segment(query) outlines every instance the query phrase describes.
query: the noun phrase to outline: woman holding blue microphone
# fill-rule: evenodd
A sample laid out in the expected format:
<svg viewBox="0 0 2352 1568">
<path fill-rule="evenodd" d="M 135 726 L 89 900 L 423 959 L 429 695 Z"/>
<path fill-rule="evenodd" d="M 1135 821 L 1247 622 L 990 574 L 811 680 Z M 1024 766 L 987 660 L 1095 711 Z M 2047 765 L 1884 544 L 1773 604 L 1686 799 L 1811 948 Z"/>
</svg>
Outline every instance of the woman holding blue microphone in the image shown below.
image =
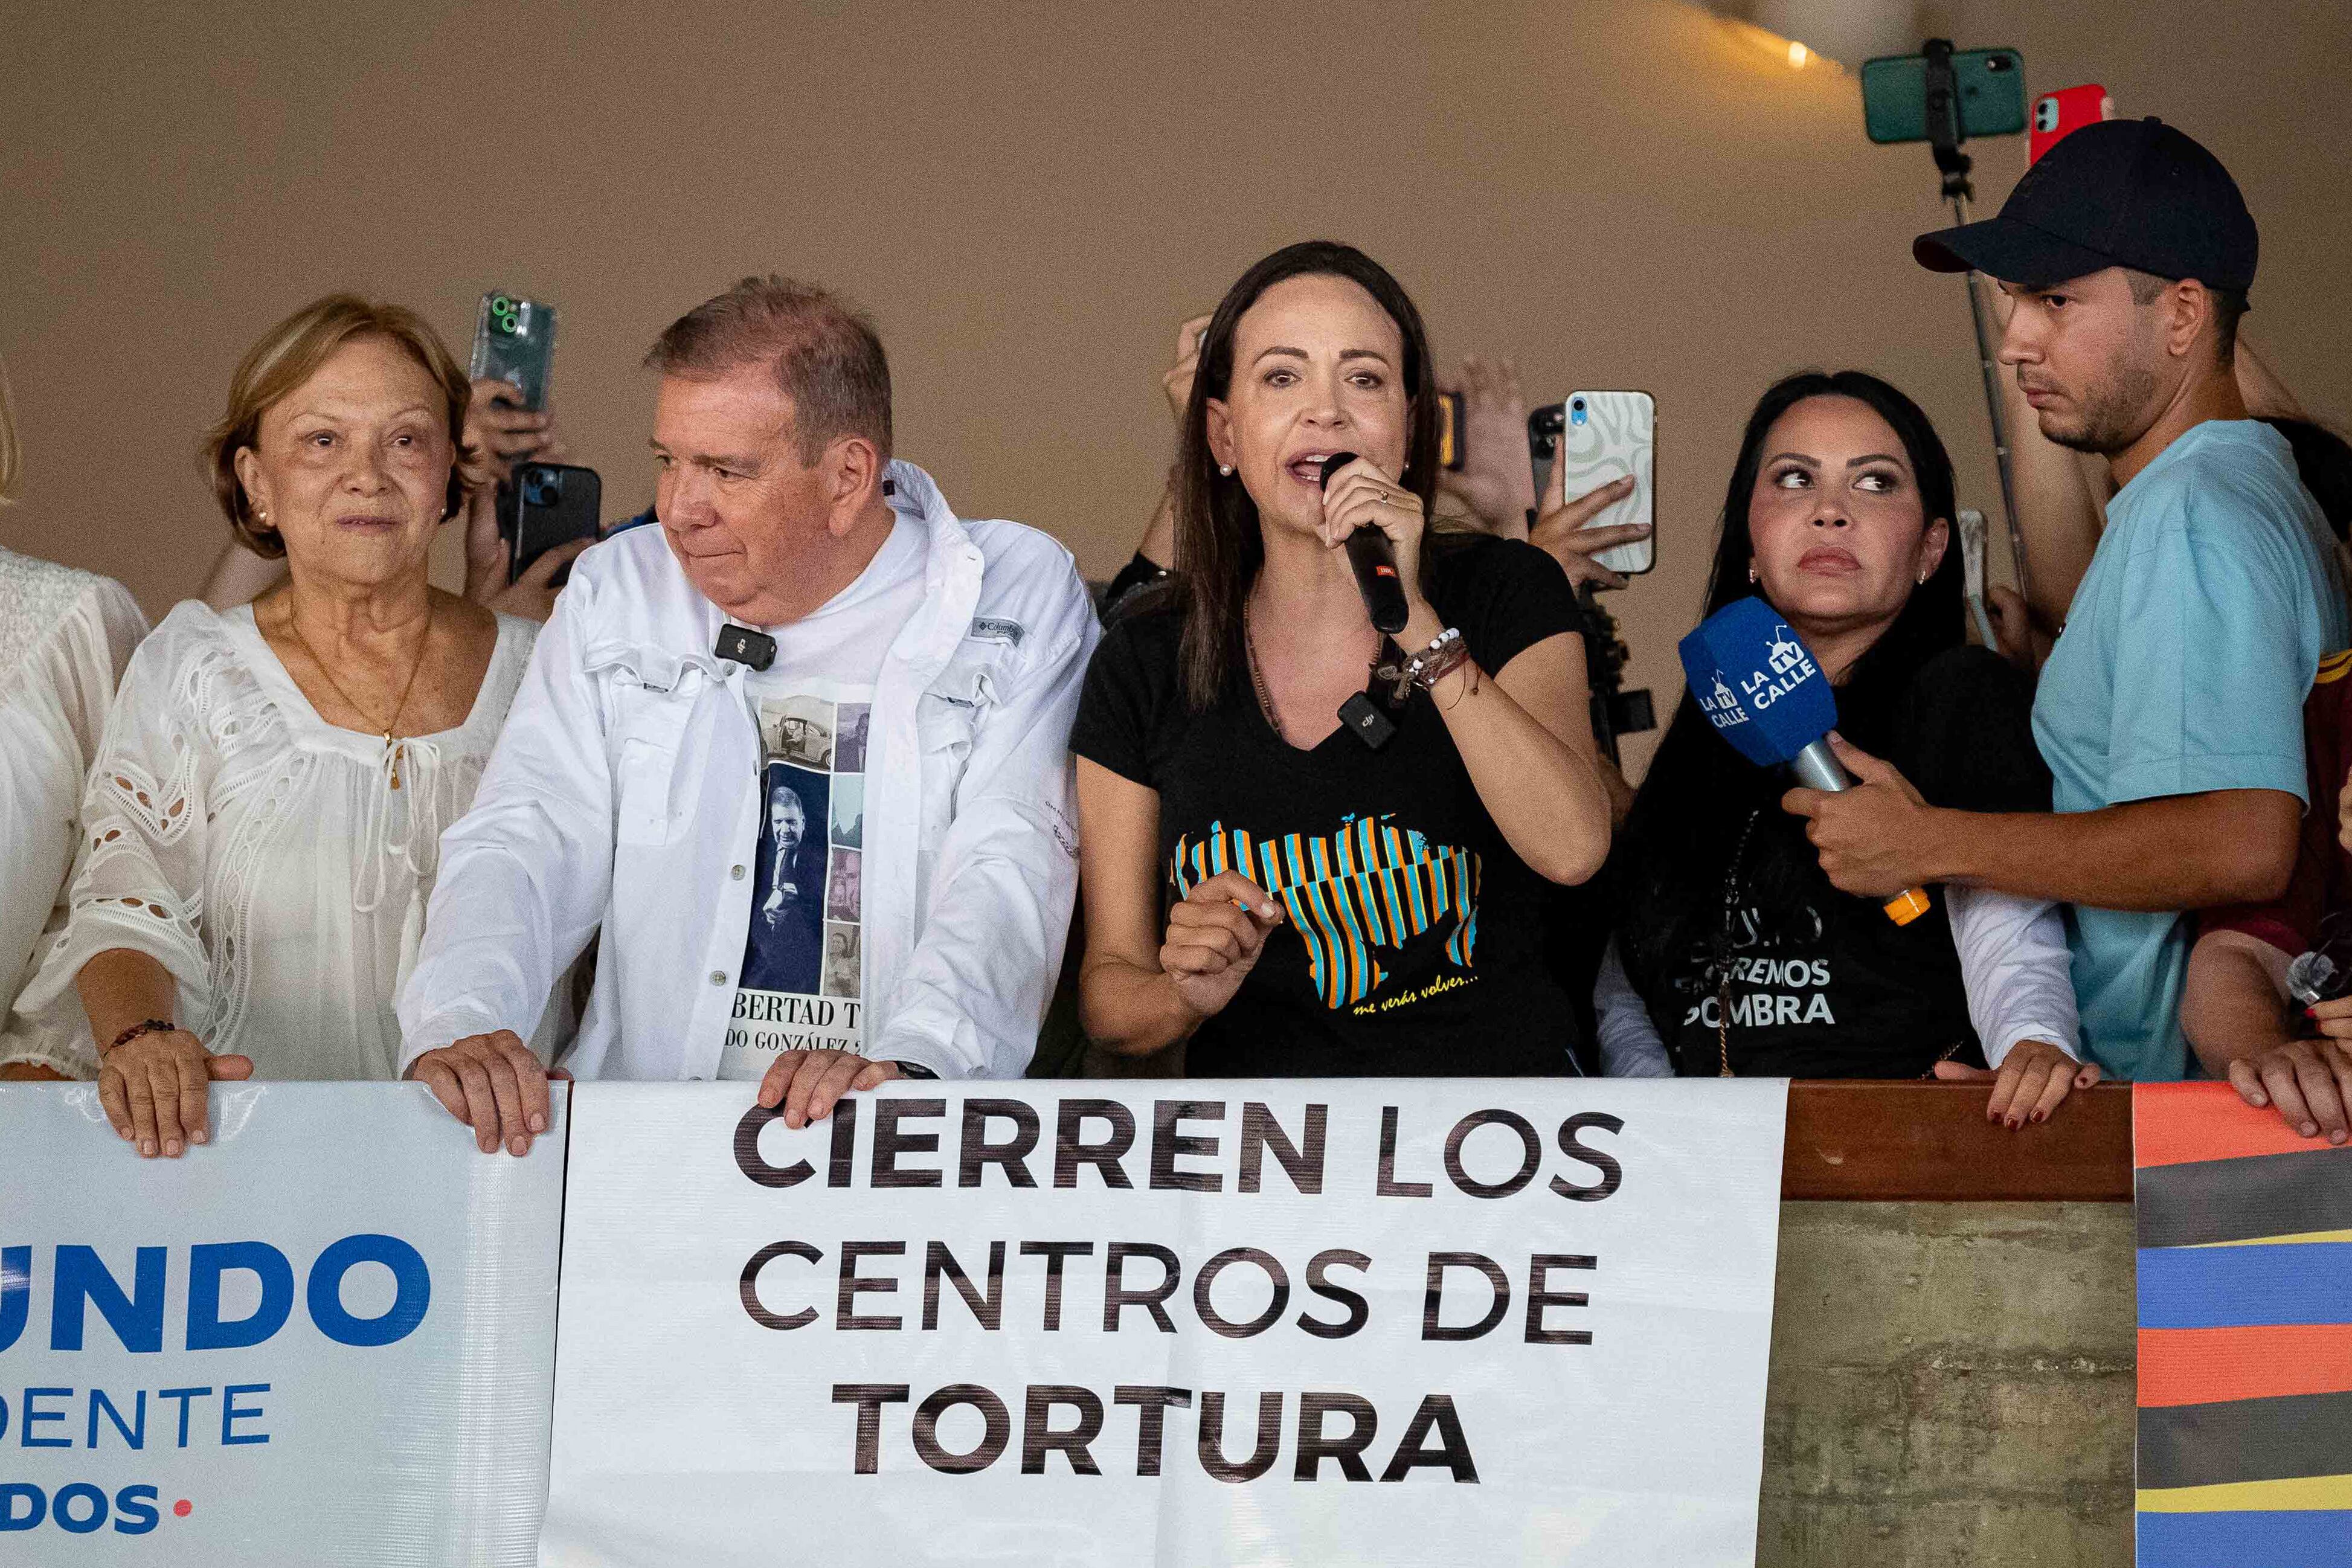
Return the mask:
<svg viewBox="0 0 2352 1568">
<path fill-rule="evenodd" d="M 1990 1079 L 1989 1116 L 2014 1128 L 2044 1120 L 2098 1071 L 2080 1061 L 2067 949 L 2056 906 L 1954 887 L 1932 889 L 1916 919 L 1835 889 L 1822 871 L 1801 818 L 1781 808 L 1789 777 L 1748 761 L 1716 733 L 1694 695 L 1686 694 L 1636 797 L 1610 865 L 1616 934 L 1596 995 L 1604 1066 L 1612 1074 Z M 1727 493 L 1706 613 L 1758 595 L 1795 632 L 1835 691 L 1841 760 L 1864 775 L 1887 758 L 1934 803 L 1986 811 L 2046 809 L 2051 780 L 2031 735 L 2031 686 L 1997 654 L 1964 643 L 1961 564 L 1953 545 L 1954 483 L 1950 460 L 1926 414 L 1878 377 L 1851 372 L 1792 375 L 1769 389 L 1749 418 Z"/>
</svg>

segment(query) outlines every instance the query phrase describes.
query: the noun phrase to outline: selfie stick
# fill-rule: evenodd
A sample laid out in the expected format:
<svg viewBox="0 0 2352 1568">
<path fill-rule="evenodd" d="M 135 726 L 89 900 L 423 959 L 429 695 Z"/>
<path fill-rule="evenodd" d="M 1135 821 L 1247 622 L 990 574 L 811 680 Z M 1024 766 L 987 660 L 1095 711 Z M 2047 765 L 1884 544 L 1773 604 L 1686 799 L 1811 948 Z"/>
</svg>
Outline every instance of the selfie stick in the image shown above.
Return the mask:
<svg viewBox="0 0 2352 1568">
<path fill-rule="evenodd" d="M 1969 223 L 1972 159 L 1958 149 L 1964 137 L 1950 40 L 1937 38 L 1925 42 L 1927 121 L 1932 151 L 1942 177 L 1941 197 L 1950 202 L 1957 224 Z M 1999 374 L 1976 274 L 1971 270 L 1964 278 L 1988 409 L 2018 593 L 2029 599 L 2026 556 L 2018 519 L 2010 452 L 2002 423 Z"/>
</svg>

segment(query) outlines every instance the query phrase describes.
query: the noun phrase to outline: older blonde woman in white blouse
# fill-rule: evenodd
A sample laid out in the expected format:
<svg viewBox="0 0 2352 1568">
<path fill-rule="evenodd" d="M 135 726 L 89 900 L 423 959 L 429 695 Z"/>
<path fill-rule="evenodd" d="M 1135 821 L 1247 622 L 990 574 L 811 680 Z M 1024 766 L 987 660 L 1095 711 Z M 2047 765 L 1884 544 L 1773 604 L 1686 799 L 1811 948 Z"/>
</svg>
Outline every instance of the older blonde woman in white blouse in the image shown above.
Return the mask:
<svg viewBox="0 0 2352 1568">
<path fill-rule="evenodd" d="M 240 364 L 209 447 L 215 488 L 236 536 L 259 554 L 286 556 L 289 580 L 250 605 L 218 613 L 193 600 L 174 608 L 131 659 L 86 792 L 69 921 L 19 1005 L 68 1005 L 77 989 L 91 1031 L 101 1101 L 117 1132 L 151 1157 L 206 1141 L 206 1087 L 213 1079 L 394 1079 L 401 1045 L 394 1004 L 417 942 L 442 829 L 467 808 L 526 660 L 536 627 L 429 587 L 426 554 L 436 526 L 464 501 L 467 380 L 430 327 L 407 310 L 336 295 L 310 304 L 266 334 Z"/>
<path fill-rule="evenodd" d="M 47 933 L 53 936 L 64 925 L 63 894 L 77 840 L 75 819 L 86 770 L 94 755 L 121 672 L 148 626 L 128 591 L 110 580 L 0 549 L 0 1079 L 68 1077 L 77 1046 L 72 1025 L 41 1026 L 11 1011 Z M 0 371 L 0 505 L 10 500 L 18 468 L 18 448 L 5 369 Z"/>
</svg>

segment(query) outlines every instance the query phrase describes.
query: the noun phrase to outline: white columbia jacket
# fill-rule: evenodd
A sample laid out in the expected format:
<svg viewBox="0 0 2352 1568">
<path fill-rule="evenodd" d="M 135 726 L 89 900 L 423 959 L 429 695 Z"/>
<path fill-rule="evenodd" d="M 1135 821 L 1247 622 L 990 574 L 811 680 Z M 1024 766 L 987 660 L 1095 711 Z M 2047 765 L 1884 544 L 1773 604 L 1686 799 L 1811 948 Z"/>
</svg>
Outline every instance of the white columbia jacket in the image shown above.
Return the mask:
<svg viewBox="0 0 2352 1568">
<path fill-rule="evenodd" d="M 658 526 L 635 529 L 581 555 L 537 647 L 471 810 L 446 832 L 419 956 L 399 1005 L 404 1068 L 424 1051 L 503 1027 L 530 1039 L 552 985 L 602 927 L 597 974 L 578 1037 L 562 1063 L 581 1079 L 691 1079 L 716 1076 L 744 952 L 759 826 L 761 742 L 743 687 L 747 669 L 711 652 L 724 616 L 687 581 Z M 1070 553 L 1045 534 L 1012 521 L 957 520 L 922 469 L 892 462 L 893 508 L 926 532 L 925 599 L 888 649 L 869 719 L 863 862 L 865 1051 L 873 1058 L 917 1062 L 945 1078 L 1019 1077 L 1025 1069 L 1061 963 L 1076 882 L 1068 739 L 1097 622 Z"/>
</svg>

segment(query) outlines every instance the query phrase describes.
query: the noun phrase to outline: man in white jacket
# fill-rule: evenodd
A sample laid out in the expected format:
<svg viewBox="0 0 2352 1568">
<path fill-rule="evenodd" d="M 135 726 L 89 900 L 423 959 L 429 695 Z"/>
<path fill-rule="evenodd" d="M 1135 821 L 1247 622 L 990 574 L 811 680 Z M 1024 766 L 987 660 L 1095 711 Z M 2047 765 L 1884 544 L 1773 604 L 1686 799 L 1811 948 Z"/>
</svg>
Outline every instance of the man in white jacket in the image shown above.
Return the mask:
<svg viewBox="0 0 2352 1568">
<path fill-rule="evenodd" d="M 920 468 L 892 461 L 887 363 L 870 324 L 825 290 L 773 278 L 747 279 L 673 323 L 646 359 L 662 376 L 655 420 L 658 526 L 623 533 L 581 556 L 538 647 L 471 811 L 446 833 L 417 961 L 400 1004 L 406 1075 L 427 1083 L 486 1150 L 522 1152 L 548 1123 L 544 1071 L 524 1045 L 556 980 L 602 930 L 594 985 L 565 1066 L 579 1079 L 760 1079 L 758 1098 L 795 1127 L 828 1115 L 840 1094 L 900 1076 L 1014 1077 L 1024 1071 L 1061 959 L 1076 879 L 1067 738 L 1097 625 L 1072 557 L 1049 537 L 1014 522 L 959 521 Z"/>
</svg>

